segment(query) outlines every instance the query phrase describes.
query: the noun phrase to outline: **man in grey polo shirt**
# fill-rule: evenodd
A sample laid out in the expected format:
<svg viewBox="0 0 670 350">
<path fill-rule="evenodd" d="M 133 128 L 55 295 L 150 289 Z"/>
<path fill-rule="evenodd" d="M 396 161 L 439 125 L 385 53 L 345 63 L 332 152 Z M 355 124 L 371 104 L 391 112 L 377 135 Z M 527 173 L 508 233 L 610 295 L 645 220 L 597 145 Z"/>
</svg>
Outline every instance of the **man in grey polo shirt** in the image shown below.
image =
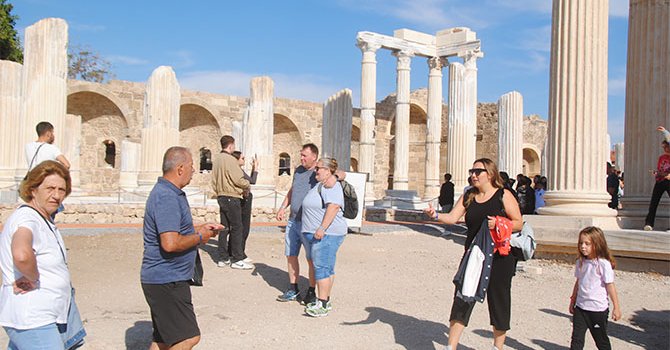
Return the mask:
<svg viewBox="0 0 670 350">
<path fill-rule="evenodd" d="M 146 202 L 143 230 L 144 242 L 144 251 L 141 269 L 141 284 L 146 300 L 150 307 L 153 329 L 153 343 L 151 348 L 168 348 L 191 349 L 200 341 L 200 333 L 193 308 L 189 282 L 193 275 L 198 244 L 205 243 L 223 228 L 221 224 L 209 223 L 194 227 L 189 205 L 185 194 L 182 190 L 191 180 L 194 171 L 192 157 L 188 149 L 183 147 L 171 147 L 165 153 L 162 166 L 163 176 L 159 177 Z"/>
<path fill-rule="evenodd" d="M 302 212 L 302 203 L 305 196 L 317 183 L 315 175 L 315 169 L 318 157 L 318 149 L 316 145 L 310 143 L 303 145 L 300 155 L 301 165 L 295 169 L 292 185 L 276 215 L 277 220 L 282 221 L 285 219 L 285 210 L 290 204 L 290 214 L 285 231 L 285 254 L 287 258 L 289 281 L 289 288 L 281 295 L 276 300 L 284 302 L 297 300 L 299 293 L 298 287 L 299 269 L 298 257 L 301 244 L 300 236 L 302 233 L 301 224 Z M 305 304 L 315 301 L 316 297 L 315 290 L 315 285 L 312 285 L 312 279 L 310 279 L 310 285 L 302 300 Z M 310 267 L 310 275 L 314 274 Z"/>
</svg>

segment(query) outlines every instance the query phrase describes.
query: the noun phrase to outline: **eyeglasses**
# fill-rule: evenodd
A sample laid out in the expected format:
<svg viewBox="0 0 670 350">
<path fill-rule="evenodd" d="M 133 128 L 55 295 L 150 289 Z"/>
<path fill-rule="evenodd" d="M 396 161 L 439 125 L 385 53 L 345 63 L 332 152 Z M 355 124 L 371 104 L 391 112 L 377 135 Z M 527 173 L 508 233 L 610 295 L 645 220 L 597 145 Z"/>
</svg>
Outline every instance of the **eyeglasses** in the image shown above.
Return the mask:
<svg viewBox="0 0 670 350">
<path fill-rule="evenodd" d="M 469 175 L 471 176 L 474 174 L 475 176 L 479 176 L 482 172 L 487 172 L 487 170 L 483 168 L 473 168 L 468 170 Z"/>
</svg>

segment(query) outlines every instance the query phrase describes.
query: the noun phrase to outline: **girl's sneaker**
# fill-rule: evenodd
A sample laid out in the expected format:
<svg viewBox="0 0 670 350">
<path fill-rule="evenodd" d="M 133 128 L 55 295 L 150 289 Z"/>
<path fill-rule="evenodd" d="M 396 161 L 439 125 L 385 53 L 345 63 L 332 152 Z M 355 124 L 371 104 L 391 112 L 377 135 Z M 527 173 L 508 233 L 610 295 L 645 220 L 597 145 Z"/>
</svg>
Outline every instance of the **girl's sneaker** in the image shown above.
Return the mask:
<svg viewBox="0 0 670 350">
<path fill-rule="evenodd" d="M 325 306 L 320 300 L 317 300 L 316 302 L 308 304 L 309 305 L 305 308 L 305 312 L 309 315 L 313 317 L 323 317 L 328 315 L 328 314 L 332 309 L 332 305 L 330 301 L 328 301 Z"/>
</svg>

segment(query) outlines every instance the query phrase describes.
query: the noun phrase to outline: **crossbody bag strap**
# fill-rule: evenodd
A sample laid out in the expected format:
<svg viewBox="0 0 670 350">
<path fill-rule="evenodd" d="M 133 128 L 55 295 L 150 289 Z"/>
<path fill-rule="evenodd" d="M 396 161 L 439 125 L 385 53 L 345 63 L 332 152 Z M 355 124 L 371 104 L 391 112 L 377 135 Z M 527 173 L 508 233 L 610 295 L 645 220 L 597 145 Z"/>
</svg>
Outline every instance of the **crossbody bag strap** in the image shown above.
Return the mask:
<svg viewBox="0 0 670 350">
<path fill-rule="evenodd" d="M 42 143 L 37 149 L 34 155 L 31 160 L 30 164 L 29 165 L 29 170 L 31 169 L 35 159 L 40 149 L 45 143 Z"/>
<path fill-rule="evenodd" d="M 28 205 L 23 204 L 18 208 L 29 208 L 35 211 L 38 215 L 38 216 L 42 218 L 49 229 L 52 233 L 58 245 L 63 259 L 66 265 L 67 265 L 67 260 L 66 260 L 63 248 L 61 245 L 55 232 L 52 228 L 47 219 L 42 216 L 41 213 L 34 208 Z"/>
</svg>

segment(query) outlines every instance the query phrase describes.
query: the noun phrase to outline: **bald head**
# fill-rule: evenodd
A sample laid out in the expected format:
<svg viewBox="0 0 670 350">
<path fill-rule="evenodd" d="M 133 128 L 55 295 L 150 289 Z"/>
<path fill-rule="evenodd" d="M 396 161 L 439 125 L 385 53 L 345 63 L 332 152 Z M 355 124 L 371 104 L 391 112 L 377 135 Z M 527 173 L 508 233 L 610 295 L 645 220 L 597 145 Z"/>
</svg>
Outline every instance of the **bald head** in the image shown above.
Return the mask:
<svg viewBox="0 0 670 350">
<path fill-rule="evenodd" d="M 173 146 L 168 149 L 165 154 L 163 160 L 162 167 L 162 171 L 164 175 L 170 172 L 175 169 L 179 165 L 186 163 L 191 157 L 190 151 L 187 148 L 179 146 Z"/>
</svg>

